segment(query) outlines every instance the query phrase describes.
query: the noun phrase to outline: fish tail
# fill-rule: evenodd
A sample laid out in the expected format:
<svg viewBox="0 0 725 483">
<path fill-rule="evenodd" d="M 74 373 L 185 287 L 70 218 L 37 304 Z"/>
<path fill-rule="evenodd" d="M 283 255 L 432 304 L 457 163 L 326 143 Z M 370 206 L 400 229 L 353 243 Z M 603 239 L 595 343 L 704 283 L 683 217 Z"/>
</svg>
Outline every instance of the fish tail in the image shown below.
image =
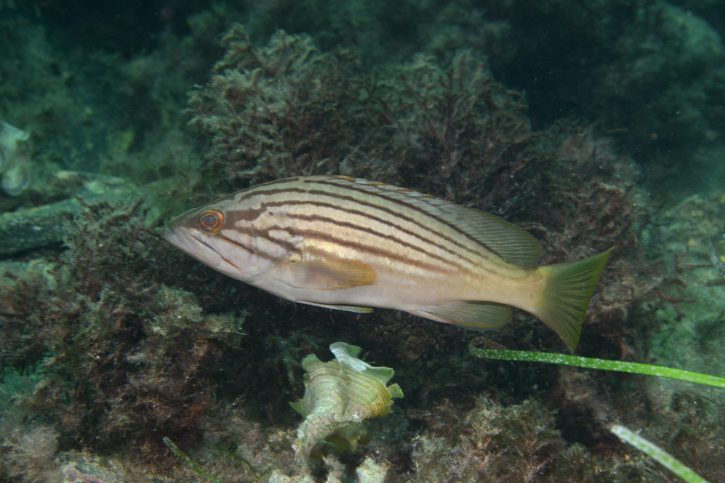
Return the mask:
<svg viewBox="0 0 725 483">
<path fill-rule="evenodd" d="M 574 351 L 579 341 L 581 329 L 590 301 L 605 266 L 612 252 L 612 248 L 602 253 L 574 262 L 551 265 L 540 267 L 537 271 L 546 278 L 539 305 L 534 314 L 559 335 L 570 350 Z"/>
</svg>

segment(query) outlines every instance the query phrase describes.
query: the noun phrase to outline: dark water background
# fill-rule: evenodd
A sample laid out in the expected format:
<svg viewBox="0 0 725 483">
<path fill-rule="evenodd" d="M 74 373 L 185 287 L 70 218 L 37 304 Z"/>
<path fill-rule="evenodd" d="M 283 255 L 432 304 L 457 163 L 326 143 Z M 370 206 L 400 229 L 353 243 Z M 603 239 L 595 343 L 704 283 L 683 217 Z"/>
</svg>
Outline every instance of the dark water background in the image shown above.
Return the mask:
<svg viewBox="0 0 725 483">
<path fill-rule="evenodd" d="M 338 340 L 362 346 L 365 361 L 394 368 L 405 395 L 389 417 L 372 422 L 359 449 L 336 455 L 339 467 L 315 459 L 309 469 L 317 479 L 331 473 L 354 482 L 356 471 L 387 472 L 388 481 L 665 481 L 672 477 L 660 466 L 618 441 L 607 429 L 615 422 L 639 431 L 711 481 L 725 480 L 725 410 L 722 390 L 649 378 L 475 359 L 466 348 L 482 335 L 385 310 L 366 317 L 291 304 L 224 277 L 189 259 L 158 237 L 171 217 L 218 195 L 284 176 L 342 173 L 397 184 L 496 213 L 526 228 L 547 246 L 542 264 L 573 260 L 613 247 L 616 251 L 593 302 L 578 352 L 587 356 L 655 363 L 718 375 L 725 374 L 725 66 L 725 8 L 719 1 L 347 1 L 151 1 L 119 2 L 0 0 L 0 120 L 19 129 L 3 128 L 0 209 L 0 480 L 55 481 L 94 477 L 106 481 L 215 479 L 238 482 L 302 476 L 292 448 L 300 418 L 288 405 L 305 391 L 300 360 L 309 352 L 329 360 L 328 345 Z M 491 342 L 515 350 L 566 351 L 556 337 L 531 317 L 519 313 L 504 330 L 482 334 Z M 199 465 L 193 468 L 161 438 L 171 439 Z"/>
</svg>

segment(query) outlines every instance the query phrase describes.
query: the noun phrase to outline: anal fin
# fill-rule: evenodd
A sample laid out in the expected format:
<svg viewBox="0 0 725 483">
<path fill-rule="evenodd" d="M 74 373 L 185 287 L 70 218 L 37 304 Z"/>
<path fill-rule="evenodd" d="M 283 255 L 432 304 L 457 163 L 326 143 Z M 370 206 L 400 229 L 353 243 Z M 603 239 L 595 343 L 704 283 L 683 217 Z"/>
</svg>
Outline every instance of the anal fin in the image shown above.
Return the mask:
<svg viewBox="0 0 725 483">
<path fill-rule="evenodd" d="M 417 315 L 441 322 L 454 324 L 465 328 L 474 330 L 495 329 L 504 325 L 511 319 L 511 310 L 508 306 L 489 302 L 465 301 L 451 301 L 440 305 L 432 306 L 413 312 Z"/>
</svg>

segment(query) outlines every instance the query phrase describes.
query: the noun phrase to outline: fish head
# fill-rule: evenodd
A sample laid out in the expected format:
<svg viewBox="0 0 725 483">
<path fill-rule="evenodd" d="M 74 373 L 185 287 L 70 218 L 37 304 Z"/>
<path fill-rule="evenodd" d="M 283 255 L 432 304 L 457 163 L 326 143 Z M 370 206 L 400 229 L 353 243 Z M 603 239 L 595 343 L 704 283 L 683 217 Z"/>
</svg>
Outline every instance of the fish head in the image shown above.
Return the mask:
<svg viewBox="0 0 725 483">
<path fill-rule="evenodd" d="M 166 240 L 179 249 L 210 267 L 233 278 L 248 282 L 268 270 L 274 265 L 268 258 L 260 257 L 256 249 L 256 240 L 253 234 L 245 233 L 236 224 L 240 207 L 235 204 L 233 199 L 224 198 L 198 208 L 192 209 L 172 220 L 164 236 Z"/>
</svg>

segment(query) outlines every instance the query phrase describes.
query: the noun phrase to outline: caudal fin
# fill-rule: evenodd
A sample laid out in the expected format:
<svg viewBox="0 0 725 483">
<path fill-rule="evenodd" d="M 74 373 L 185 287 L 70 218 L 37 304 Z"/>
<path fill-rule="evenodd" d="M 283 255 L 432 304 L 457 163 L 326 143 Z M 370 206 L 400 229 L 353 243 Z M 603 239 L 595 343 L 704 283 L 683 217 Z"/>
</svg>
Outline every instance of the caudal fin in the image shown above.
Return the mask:
<svg viewBox="0 0 725 483">
<path fill-rule="evenodd" d="M 574 262 L 545 266 L 538 269 L 548 280 L 545 285 L 542 296 L 540 305 L 534 314 L 560 336 L 571 351 L 575 350 L 579 340 L 582 324 L 588 308 L 590 300 L 597 286 L 599 279 L 612 251 L 611 248 L 605 252 Z"/>
</svg>

